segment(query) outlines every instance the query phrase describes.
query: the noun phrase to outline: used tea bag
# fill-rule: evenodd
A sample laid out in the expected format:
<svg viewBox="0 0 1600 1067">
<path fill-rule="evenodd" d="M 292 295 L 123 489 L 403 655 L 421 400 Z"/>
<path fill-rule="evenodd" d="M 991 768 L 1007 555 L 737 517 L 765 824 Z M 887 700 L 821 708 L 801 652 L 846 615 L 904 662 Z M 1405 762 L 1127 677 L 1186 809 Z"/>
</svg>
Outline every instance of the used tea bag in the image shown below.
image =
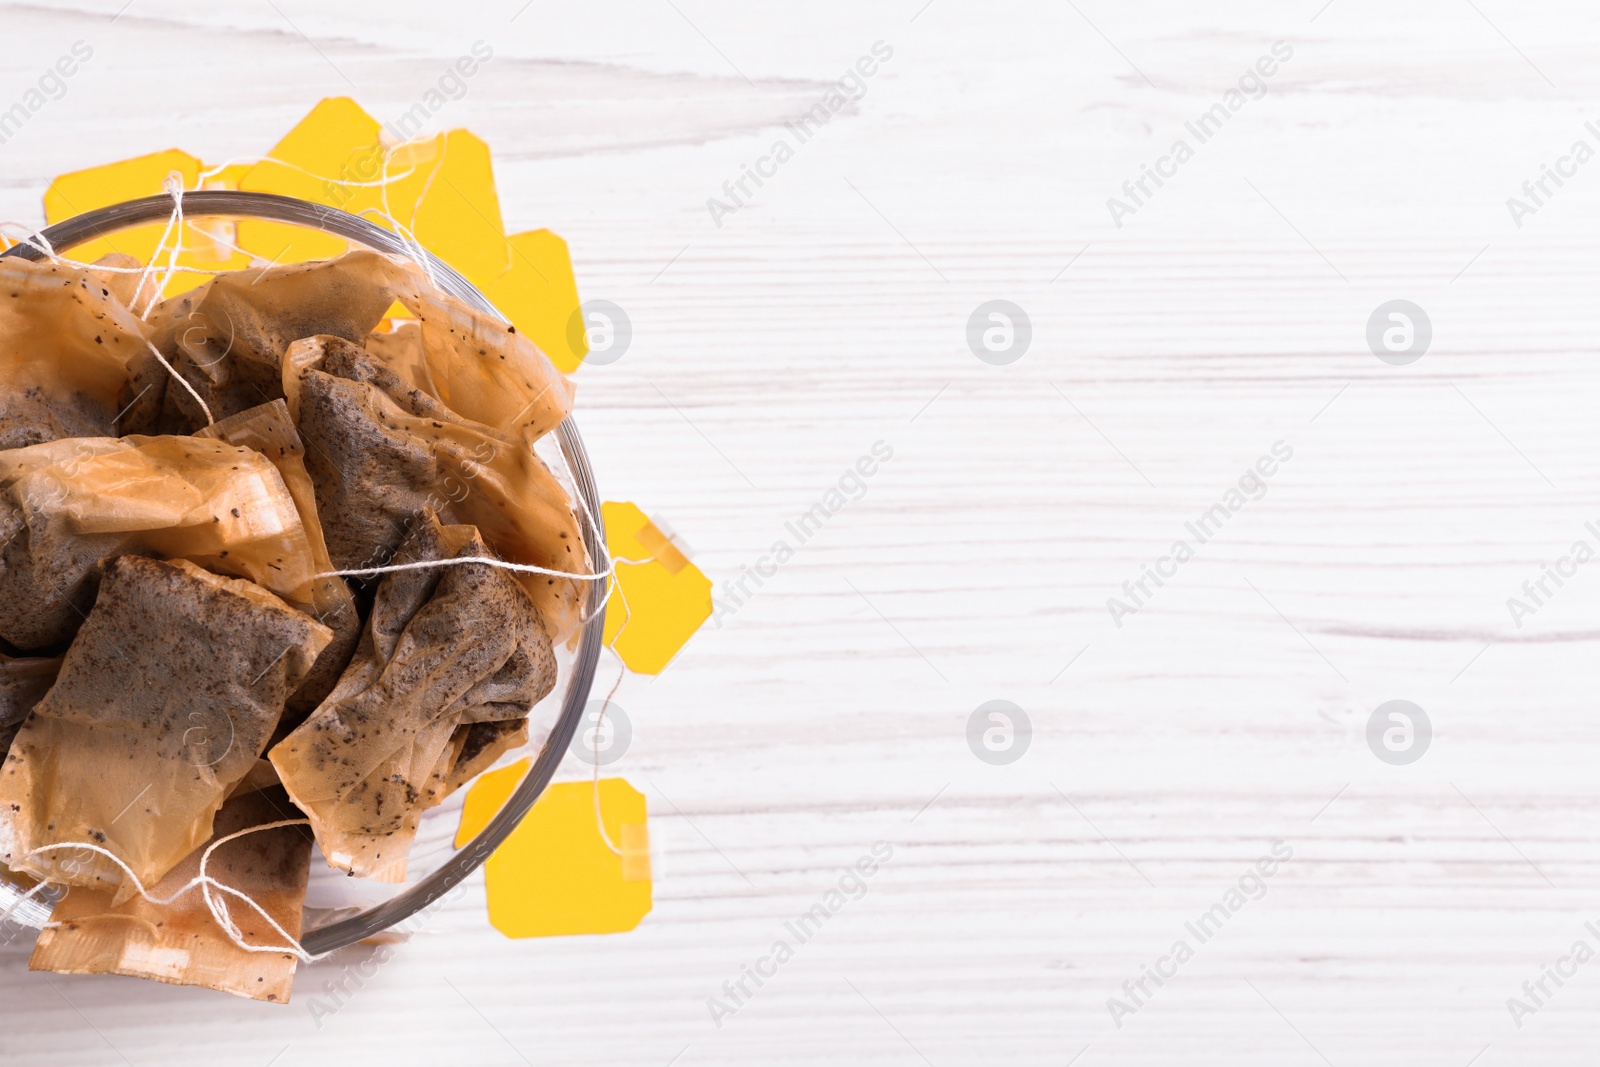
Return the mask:
<svg viewBox="0 0 1600 1067">
<path fill-rule="evenodd" d="M 126 253 L 112 252 L 103 256 L 87 269 L 89 273 L 100 281 L 104 289 L 125 307 L 134 311 L 146 301 L 157 289 L 157 272 L 153 271 L 146 277 L 139 259 Z"/>
<path fill-rule="evenodd" d="M 0 773 L 0 857 L 12 870 L 54 881 L 119 891 L 119 902 L 135 890 L 107 857 L 68 847 L 35 852 L 45 845 L 86 842 L 102 846 L 122 860 L 149 887 L 211 835 L 213 817 L 231 788 L 252 769 L 268 742 L 287 701 L 331 638 L 332 632 L 254 583 L 214 575 L 184 560 L 168 563 L 136 556 L 120 556 L 107 563 L 94 606 L 64 658 L 59 677 L 19 730 Z"/>
<path fill-rule="evenodd" d="M 0 755 L 6 752 L 28 714 L 54 683 L 61 666 L 61 657 L 12 657 L 0 654 Z"/>
<path fill-rule="evenodd" d="M 29 963 L 30 969 L 72 974 L 117 974 L 213 989 L 251 999 L 287 1003 L 298 960 L 291 947 L 248 903 L 213 887 L 212 896 L 224 904 L 247 945 L 285 947 L 284 952 L 253 952 L 239 947 L 218 924 L 198 886 L 163 905 L 135 896 L 118 905 L 108 890 L 73 886 L 55 906 L 50 925 L 41 932 Z M 292 938 L 299 940 L 310 862 L 311 836 L 302 824 L 255 831 L 218 846 L 206 862 L 206 876 L 249 896 Z M 210 844 L 234 832 L 298 817 L 279 788 L 236 794 L 218 811 Z M 166 900 L 199 874 L 204 845 L 186 857 L 155 885 L 147 887 L 152 897 Z"/>
<path fill-rule="evenodd" d="M 189 559 L 214 571 L 246 577 L 299 605 L 314 603 L 317 566 L 296 503 L 276 467 L 258 452 L 220 441 L 178 436 L 68 439 L 0 453 L 0 637 L 24 651 L 55 646 L 75 633 L 93 600 L 97 561 L 122 551 Z"/>
<path fill-rule="evenodd" d="M 290 342 L 322 333 L 360 342 L 378 323 L 393 301 L 387 281 L 395 269 L 390 261 L 375 253 L 361 252 L 321 261 L 232 272 L 220 275 L 200 288 L 163 302 L 152 316 L 155 344 L 209 407 L 213 418 L 220 419 L 282 397 L 281 359 Z M 206 425 L 205 413 L 185 389 L 176 386 L 166 390 L 162 429 L 176 433 L 190 433 Z"/>
<path fill-rule="evenodd" d="M 457 746 L 446 780 L 446 793 L 452 793 L 489 768 L 503 755 L 520 748 L 527 743 L 529 734 L 526 717 L 520 719 L 476 722 L 458 727 L 454 739 Z"/>
<path fill-rule="evenodd" d="M 316 575 L 333 571 L 317 512 L 314 488 L 305 465 L 305 450 L 282 399 L 225 418 L 195 435 L 202 438 L 213 438 L 257 451 L 276 467 L 296 505 L 309 543 L 309 559 Z M 298 718 L 315 708 L 331 691 L 353 653 L 360 635 L 360 621 L 350 589 L 341 578 L 331 576 L 311 579 L 310 601 L 293 603 L 331 629 L 334 637 L 302 685 L 289 700 L 288 711 Z"/>
<path fill-rule="evenodd" d="M 285 358 L 285 391 L 299 431 L 308 444 L 307 467 L 316 486 L 318 508 L 333 563 L 339 571 L 383 566 L 423 508 L 432 508 L 446 521 L 476 525 L 488 545 L 507 561 L 571 573 L 585 573 L 589 563 L 568 497 L 551 472 L 521 438 L 466 419 L 423 390 L 409 387 L 400 375 L 356 345 L 332 336 L 297 341 Z M 583 585 L 577 580 L 527 574 L 518 575 L 555 639 L 562 640 L 577 628 Z"/>
<path fill-rule="evenodd" d="M 36 263 L 17 257 L 0 258 L 0 449 L 10 449 L 71 437 L 99 437 L 148 429 L 156 410 L 149 397 L 136 397 L 130 382 L 135 372 L 156 362 L 145 341 L 146 328 L 97 276 L 83 270 L 52 263 Z"/>
<path fill-rule="evenodd" d="M 404 880 L 406 856 L 423 811 L 442 800 L 467 735 L 456 736 L 463 723 L 507 721 L 513 708 L 522 716 L 554 687 L 556 671 L 551 645 L 532 602 L 506 571 L 485 564 L 466 563 L 388 573 L 381 581 L 358 651 L 334 691 L 309 719 L 268 753 L 293 801 L 308 814 L 323 853 L 333 867 L 382 882 Z M 473 527 L 442 525 L 426 512 L 394 558 L 399 563 L 490 555 Z"/>
<path fill-rule="evenodd" d="M 390 333 L 374 333 L 367 341 L 377 355 L 412 386 L 425 391 L 465 418 L 523 438 L 528 444 L 556 427 L 570 413 L 574 387 L 530 340 L 510 325 L 474 309 L 433 287 L 415 265 L 396 265 L 390 283 L 398 301 L 419 319 Z"/>
</svg>

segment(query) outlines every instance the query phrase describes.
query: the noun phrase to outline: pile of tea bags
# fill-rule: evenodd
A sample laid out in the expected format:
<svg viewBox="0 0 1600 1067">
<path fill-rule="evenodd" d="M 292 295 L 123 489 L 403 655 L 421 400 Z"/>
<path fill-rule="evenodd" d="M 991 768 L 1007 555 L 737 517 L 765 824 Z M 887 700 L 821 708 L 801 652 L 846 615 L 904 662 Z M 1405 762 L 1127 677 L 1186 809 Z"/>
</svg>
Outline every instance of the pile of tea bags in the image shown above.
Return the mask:
<svg viewBox="0 0 1600 1067">
<path fill-rule="evenodd" d="M 86 268 L 0 257 L 0 752 L 0 860 L 15 873 L 65 888 L 31 958 L 34 969 L 133 975 L 281 1002 L 289 999 L 313 842 L 329 865 L 354 877 L 401 883 L 421 815 L 528 738 L 528 714 L 556 685 L 555 648 L 578 629 L 583 579 L 590 568 L 572 501 L 532 446 L 571 410 L 571 384 L 516 330 L 439 292 L 415 266 L 367 251 L 331 260 L 229 273 L 138 314 L 126 256 Z"/>
</svg>

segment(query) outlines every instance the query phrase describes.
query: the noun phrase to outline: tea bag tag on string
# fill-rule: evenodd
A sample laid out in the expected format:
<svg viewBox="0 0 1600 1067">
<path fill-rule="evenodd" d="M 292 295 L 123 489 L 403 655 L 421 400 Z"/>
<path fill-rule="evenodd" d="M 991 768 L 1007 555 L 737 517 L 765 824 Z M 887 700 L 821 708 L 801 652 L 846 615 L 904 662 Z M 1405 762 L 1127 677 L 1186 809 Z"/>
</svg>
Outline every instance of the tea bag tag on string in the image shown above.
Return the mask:
<svg viewBox="0 0 1600 1067">
<path fill-rule="evenodd" d="M 630 671 L 658 675 L 713 613 L 711 580 L 690 561 L 682 541 L 656 524 L 635 503 L 607 501 L 602 506 L 608 552 L 615 562 L 615 576 L 611 592 L 619 602 L 608 611 L 602 643 L 613 649 Z"/>
<path fill-rule="evenodd" d="M 601 778 L 597 785 L 587 780 L 551 784 L 518 826 L 484 864 L 490 923 L 508 937 L 519 938 L 624 932 L 635 928 L 654 906 L 646 798 L 623 778 Z M 504 806 L 527 772 L 531 761 L 525 760 L 484 775 L 467 791 L 455 847 L 464 848 Z M 597 787 L 605 837 L 596 821 L 595 794 Z M 619 846 L 615 853 L 607 844 L 606 837 Z"/>
</svg>

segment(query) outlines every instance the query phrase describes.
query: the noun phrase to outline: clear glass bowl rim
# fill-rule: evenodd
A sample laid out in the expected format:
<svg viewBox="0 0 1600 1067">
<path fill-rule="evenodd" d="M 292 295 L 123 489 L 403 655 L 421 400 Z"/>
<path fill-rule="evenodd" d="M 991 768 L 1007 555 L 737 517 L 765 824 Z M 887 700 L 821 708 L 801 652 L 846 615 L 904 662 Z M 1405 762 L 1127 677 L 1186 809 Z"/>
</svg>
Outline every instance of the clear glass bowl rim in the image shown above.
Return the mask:
<svg viewBox="0 0 1600 1067">
<path fill-rule="evenodd" d="M 456 887 L 506 839 L 545 790 L 574 736 L 590 695 L 602 640 L 605 601 L 604 583 L 592 582 L 588 593 L 590 620 L 583 626 L 559 717 L 523 781 L 488 826 L 438 869 L 389 901 L 307 933 L 301 942 L 309 954 L 318 955 L 342 948 L 383 931 L 422 911 Z M 470 282 L 445 262 L 364 219 L 338 209 L 276 194 L 214 190 L 183 193 L 183 217 L 245 217 L 295 224 L 332 233 L 377 251 L 410 259 L 428 270 L 441 289 L 483 312 L 509 322 Z M 49 246 L 59 254 L 85 242 L 135 226 L 168 220 L 173 214 L 173 197 L 160 195 L 126 201 L 84 213 L 40 231 Z M 585 448 L 573 419 L 569 417 L 554 431 L 577 489 L 582 495 L 594 522 L 584 525 L 583 533 L 591 561 L 607 559 L 599 495 Z M 44 250 L 26 241 L 0 254 L 38 261 L 49 258 Z"/>
</svg>

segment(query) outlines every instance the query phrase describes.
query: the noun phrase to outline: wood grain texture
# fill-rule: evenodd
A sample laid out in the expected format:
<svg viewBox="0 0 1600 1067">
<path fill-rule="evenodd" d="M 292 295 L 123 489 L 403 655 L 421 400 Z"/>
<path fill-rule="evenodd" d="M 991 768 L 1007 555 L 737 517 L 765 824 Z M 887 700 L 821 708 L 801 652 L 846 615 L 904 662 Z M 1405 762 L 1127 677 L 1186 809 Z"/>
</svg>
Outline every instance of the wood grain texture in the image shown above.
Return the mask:
<svg viewBox="0 0 1600 1067">
<path fill-rule="evenodd" d="M 33 220 L 50 174 L 175 143 L 211 159 L 259 152 L 321 96 L 353 94 L 381 118 L 404 111 L 476 38 L 496 57 L 437 121 L 474 128 L 493 144 L 508 225 L 552 227 L 571 241 L 583 294 L 623 305 L 636 333 L 623 360 L 579 371 L 579 417 L 605 493 L 667 518 L 718 583 L 738 577 L 877 440 L 895 457 L 744 606 L 698 636 L 662 677 L 622 683 L 634 746 L 616 768 L 648 794 L 661 856 L 654 914 L 627 936 L 510 942 L 488 926 L 477 881 L 327 1018 L 307 1008 L 357 957 L 309 967 L 289 1008 L 270 1012 L 191 990 L 26 973 L 23 947 L 0 954 L 4 1059 L 63 1054 L 76 1063 L 387 1064 L 1438 1064 L 1589 1064 L 1600 964 L 1587 964 L 1518 1028 L 1505 1005 L 1600 919 L 1595 703 L 1600 567 L 1585 568 L 1518 629 L 1505 604 L 1600 519 L 1595 344 L 1600 162 L 1586 164 L 1517 228 L 1505 200 L 1592 133 L 1597 15 L 1581 3 L 1156 3 L 616 4 L 186 6 L 122 0 L 83 9 L 1 3 L 0 107 L 78 37 L 96 48 L 83 74 L 0 151 L 0 217 Z M 851 112 L 832 121 L 719 228 L 705 205 L 879 39 L 895 49 Z M 1105 605 L 1280 440 L 1295 454 L 1145 608 L 1116 627 Z M 1120 229 L 1105 205 L 1281 39 L 1294 57 Z M 878 840 L 894 857 L 721 1028 L 706 1006 Z M 1294 857 L 1120 1029 L 1106 1008 L 1279 839 Z M 1392 697 L 1424 706 L 1436 735 L 1419 763 L 1392 768 L 1366 748 L 1367 716 Z M 966 349 L 967 316 L 994 297 L 1026 308 L 1035 341 L 1017 364 L 991 368 Z M 1425 307 L 1435 340 L 1418 363 L 1392 368 L 1366 350 L 1367 316 L 1394 297 Z M 1022 761 L 991 768 L 966 748 L 968 715 L 996 697 L 1025 707 L 1035 735 Z"/>
</svg>

